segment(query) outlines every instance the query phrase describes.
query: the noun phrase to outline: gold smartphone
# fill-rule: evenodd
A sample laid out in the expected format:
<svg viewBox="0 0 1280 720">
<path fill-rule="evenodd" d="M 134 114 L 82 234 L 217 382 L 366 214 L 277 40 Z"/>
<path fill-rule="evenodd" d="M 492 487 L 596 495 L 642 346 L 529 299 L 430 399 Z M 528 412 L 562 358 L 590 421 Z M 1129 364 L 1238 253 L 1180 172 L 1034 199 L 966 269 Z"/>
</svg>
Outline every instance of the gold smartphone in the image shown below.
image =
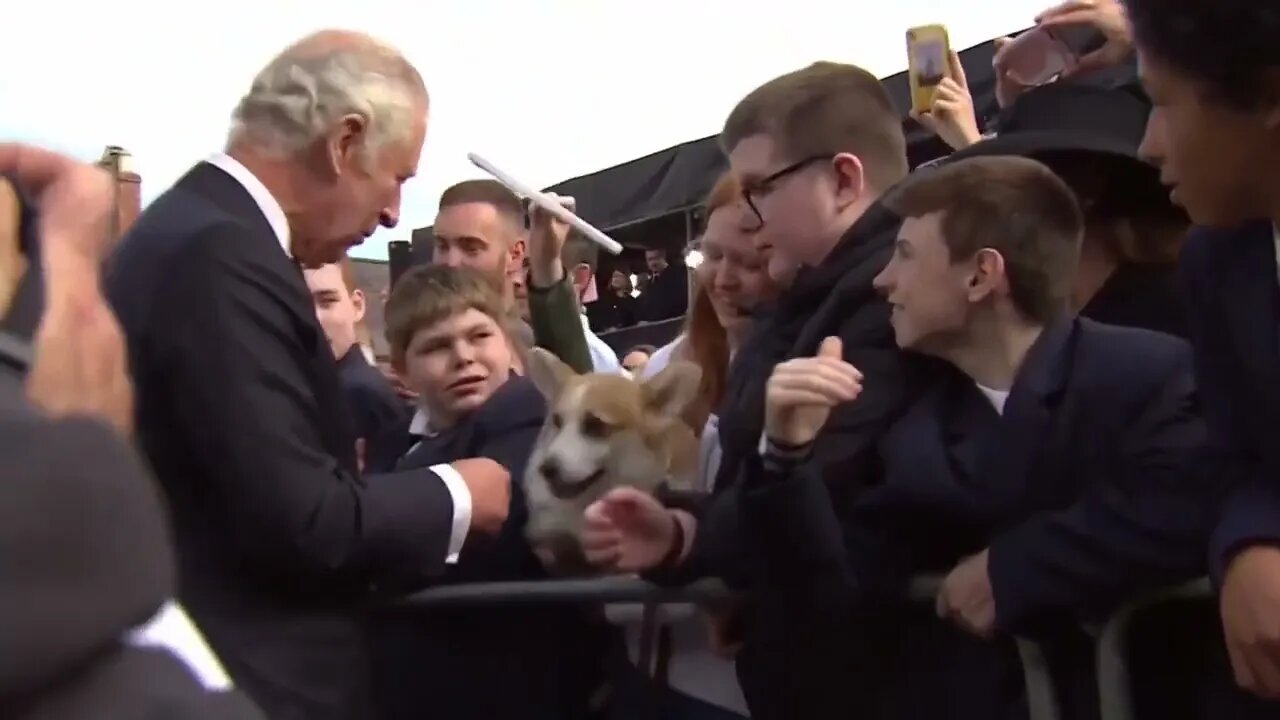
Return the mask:
<svg viewBox="0 0 1280 720">
<path fill-rule="evenodd" d="M 908 57 L 908 69 L 913 111 L 918 113 L 927 112 L 932 106 L 937 85 L 948 75 L 950 47 L 948 33 L 944 25 L 928 25 L 909 29 L 906 34 Z"/>
</svg>

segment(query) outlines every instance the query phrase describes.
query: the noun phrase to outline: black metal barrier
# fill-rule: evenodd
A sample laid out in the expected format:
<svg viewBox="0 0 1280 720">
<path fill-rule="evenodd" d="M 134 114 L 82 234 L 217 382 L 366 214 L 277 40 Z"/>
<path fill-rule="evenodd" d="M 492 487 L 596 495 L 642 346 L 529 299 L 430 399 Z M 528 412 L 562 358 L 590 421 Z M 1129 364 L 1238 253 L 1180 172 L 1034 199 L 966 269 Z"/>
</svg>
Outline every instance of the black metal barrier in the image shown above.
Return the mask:
<svg viewBox="0 0 1280 720">
<path fill-rule="evenodd" d="M 432 588 L 401 598 L 393 607 L 420 609 L 456 606 L 513 605 L 575 603 L 633 603 L 643 605 L 639 667 L 651 669 L 658 625 L 657 608 L 663 604 L 706 603 L 731 599 L 734 593 L 718 580 L 704 579 L 682 587 L 661 587 L 633 577 L 605 577 L 607 578 L 467 584 Z M 1134 714 L 1126 649 L 1128 628 L 1135 616 L 1164 602 L 1189 598 L 1211 599 L 1212 591 L 1207 580 L 1202 579 L 1184 586 L 1151 595 L 1129 604 L 1111 616 L 1102 628 L 1097 641 L 1097 676 L 1102 720 L 1132 720 Z M 1016 642 L 1022 664 L 1031 720 L 1061 720 L 1061 711 L 1043 654 L 1035 643 L 1019 638 Z M 933 577 L 921 577 L 912 582 L 909 597 L 914 602 L 933 602 L 941 580 Z"/>
</svg>

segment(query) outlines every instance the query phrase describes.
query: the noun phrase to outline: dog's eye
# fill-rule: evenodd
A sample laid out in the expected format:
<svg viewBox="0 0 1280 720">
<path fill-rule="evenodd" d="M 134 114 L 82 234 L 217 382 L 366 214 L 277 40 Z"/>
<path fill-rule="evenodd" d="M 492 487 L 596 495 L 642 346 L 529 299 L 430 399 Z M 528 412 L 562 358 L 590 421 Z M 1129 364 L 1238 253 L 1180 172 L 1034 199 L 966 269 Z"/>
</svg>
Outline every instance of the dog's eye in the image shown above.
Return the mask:
<svg viewBox="0 0 1280 720">
<path fill-rule="evenodd" d="M 603 437 L 608 434 L 611 427 L 598 417 L 590 414 L 584 416 L 582 423 L 582 433 L 590 437 Z"/>
<path fill-rule="evenodd" d="M 563 420 L 561 415 L 557 413 L 553 413 L 550 418 L 551 424 L 554 428 L 558 429 L 562 427 L 563 423 Z"/>
</svg>

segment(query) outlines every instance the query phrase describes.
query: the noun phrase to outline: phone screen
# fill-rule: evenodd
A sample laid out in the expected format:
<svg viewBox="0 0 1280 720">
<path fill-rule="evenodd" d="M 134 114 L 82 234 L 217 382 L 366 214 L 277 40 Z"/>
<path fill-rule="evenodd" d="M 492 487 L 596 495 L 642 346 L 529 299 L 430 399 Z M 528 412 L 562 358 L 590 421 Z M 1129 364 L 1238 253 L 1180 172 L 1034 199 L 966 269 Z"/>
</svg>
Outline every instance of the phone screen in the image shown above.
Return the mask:
<svg viewBox="0 0 1280 720">
<path fill-rule="evenodd" d="M 906 34 L 907 42 L 909 74 L 912 96 L 912 108 L 918 112 L 927 112 L 932 105 L 936 88 L 948 74 L 949 62 L 949 41 L 945 28 L 936 25 L 910 29 Z"/>
</svg>

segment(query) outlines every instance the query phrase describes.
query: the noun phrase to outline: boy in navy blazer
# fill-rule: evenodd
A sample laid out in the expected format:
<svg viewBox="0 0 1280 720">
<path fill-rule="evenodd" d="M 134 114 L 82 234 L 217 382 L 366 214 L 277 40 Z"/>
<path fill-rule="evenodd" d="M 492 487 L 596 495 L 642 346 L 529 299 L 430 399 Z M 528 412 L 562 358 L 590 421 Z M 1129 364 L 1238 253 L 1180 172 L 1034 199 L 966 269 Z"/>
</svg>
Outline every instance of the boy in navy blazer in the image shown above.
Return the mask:
<svg viewBox="0 0 1280 720">
<path fill-rule="evenodd" d="M 1277 285 L 1280 208 L 1280 8 L 1275 3 L 1246 0 L 1183 1 L 1125 0 L 1139 57 L 1143 83 L 1154 104 L 1141 152 L 1157 165 L 1174 198 L 1202 228 L 1191 232 L 1181 258 L 1189 328 L 1211 447 L 1208 474 L 1230 490 L 1209 548 L 1209 564 L 1220 593 L 1220 609 L 1228 653 L 1237 683 L 1263 698 L 1280 701 L 1280 441 L 1280 290 Z M 1280 716 L 1280 704 L 1271 705 L 1270 716 Z"/>
<path fill-rule="evenodd" d="M 470 536 L 439 582 L 452 583 L 536 580 L 547 576 L 522 534 L 528 514 L 519 484 L 547 411 L 543 397 L 530 381 L 512 372 L 515 356 L 503 300 L 486 277 L 474 270 L 431 265 L 413 268 L 399 279 L 386 307 L 388 335 L 395 370 L 418 396 L 418 412 L 377 445 L 371 469 L 403 472 L 478 457 L 493 459 L 509 471 L 514 480 L 508 519 L 497 537 Z M 585 717 L 598 674 L 602 623 L 590 623 L 583 609 L 575 607 L 505 607 L 440 609 L 381 620 L 375 633 L 375 677 L 381 719 L 416 718 L 428 715 L 464 720 L 559 720 Z"/>
<path fill-rule="evenodd" d="M 891 259 L 875 281 L 892 306 L 892 323 L 899 346 L 941 360 L 930 382 L 880 442 L 885 481 L 861 494 L 840 522 L 821 480 L 795 471 L 832 407 L 861 393 L 861 375 L 834 350 L 779 364 L 768 383 L 765 438 L 752 482 L 775 497 L 770 507 L 791 541 L 762 548 L 762 564 L 785 601 L 836 611 L 872 612 L 901 598 L 913 574 L 944 574 L 932 613 L 967 632 L 962 634 L 912 613 L 858 680 L 892 717 L 1018 717 L 1022 683 L 1008 636 L 1029 636 L 1043 643 L 1067 717 L 1091 717 L 1097 712 L 1089 642 L 1078 623 L 1099 620 L 1136 593 L 1198 575 L 1204 563 L 1201 550 L 1212 518 L 1189 461 L 1203 444 L 1204 428 L 1197 414 L 1189 348 L 1180 339 L 1148 331 L 1107 326 L 1070 316 L 1068 302 L 1082 229 L 1079 207 L 1064 183 L 1037 162 L 1013 156 L 963 160 L 910 178 L 884 201 L 905 219 Z"/>
</svg>

